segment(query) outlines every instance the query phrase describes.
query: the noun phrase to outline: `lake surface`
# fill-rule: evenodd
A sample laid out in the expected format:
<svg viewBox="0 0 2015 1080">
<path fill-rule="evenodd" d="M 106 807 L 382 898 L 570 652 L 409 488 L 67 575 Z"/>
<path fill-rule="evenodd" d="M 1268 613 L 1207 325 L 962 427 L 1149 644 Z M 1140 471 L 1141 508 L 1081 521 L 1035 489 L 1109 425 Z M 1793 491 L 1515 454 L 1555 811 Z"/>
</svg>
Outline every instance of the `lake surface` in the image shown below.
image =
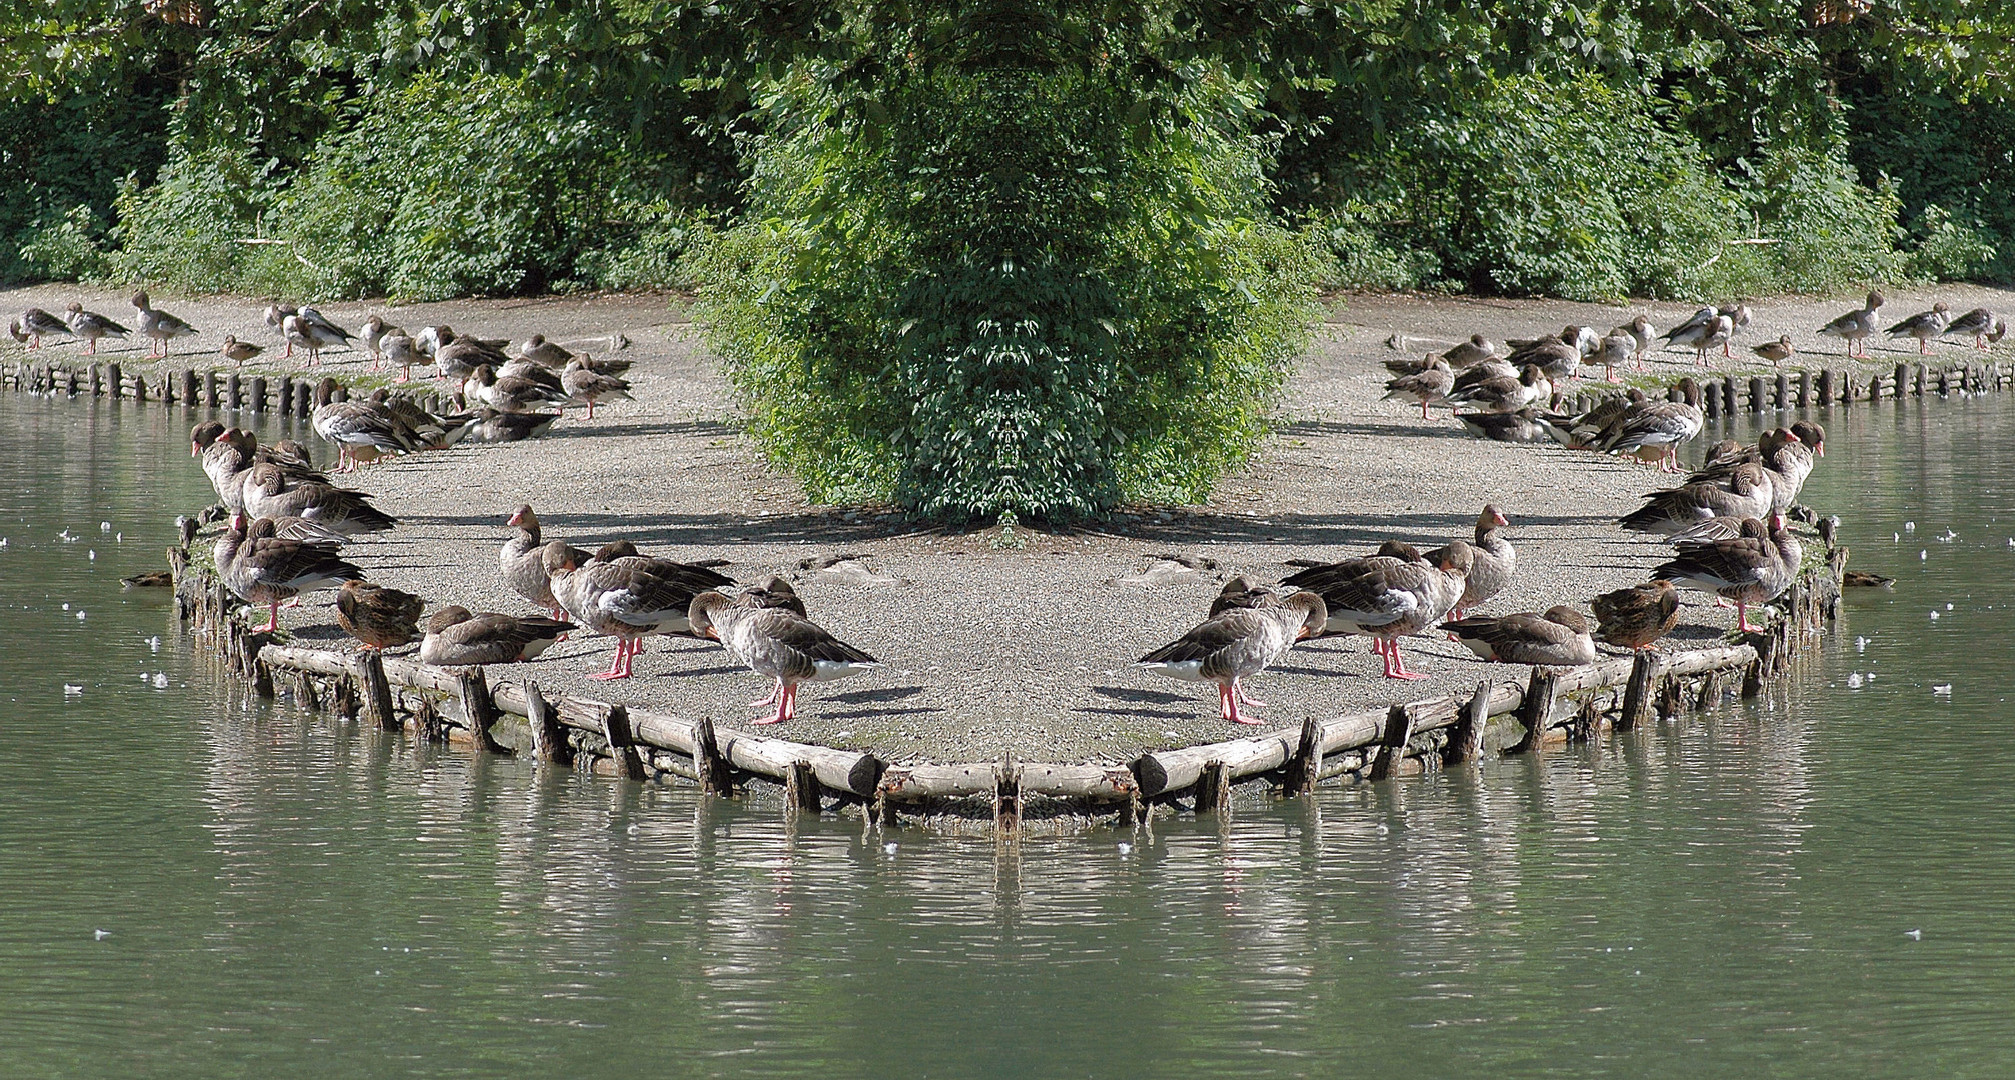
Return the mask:
<svg viewBox="0 0 2015 1080">
<path fill-rule="evenodd" d="M 1838 636 L 1797 681 L 1759 702 L 1574 749 L 1290 801 L 1244 796 L 1231 823 L 1159 820 L 1151 832 L 1031 836 L 1014 845 L 830 820 L 786 824 L 775 801 L 704 802 L 689 789 L 637 785 L 425 746 L 243 697 L 178 642 L 164 590 L 119 590 L 120 575 L 160 568 L 173 514 L 210 498 L 184 441 L 193 414 L 154 406 L 0 397 L 0 734 L 0 1076 L 586 1075 L 928 1077 L 1473 1075 L 1644 1076 L 2004 1076 L 2015 1069 L 2015 820 L 2008 724 L 2015 603 L 2015 411 L 2006 397 L 1854 408 L 1824 416 L 1833 438 L 1806 500 L 1843 516 L 1855 566 L 1899 577 L 1895 591 L 1852 594 Z"/>
</svg>

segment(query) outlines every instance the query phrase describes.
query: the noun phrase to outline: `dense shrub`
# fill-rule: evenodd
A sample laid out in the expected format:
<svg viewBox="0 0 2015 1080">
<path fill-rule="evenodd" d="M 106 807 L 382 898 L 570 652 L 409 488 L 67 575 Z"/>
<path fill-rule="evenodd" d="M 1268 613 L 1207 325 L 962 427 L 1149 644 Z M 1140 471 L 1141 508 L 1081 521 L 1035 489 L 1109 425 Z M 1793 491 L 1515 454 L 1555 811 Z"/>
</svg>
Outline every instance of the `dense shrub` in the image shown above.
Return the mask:
<svg viewBox="0 0 2015 1080">
<path fill-rule="evenodd" d="M 1246 98 L 1213 79 L 1161 117 L 1138 116 L 1140 95 L 1117 73 L 989 71 L 916 73 L 883 94 L 865 119 L 842 112 L 807 78 L 767 103 L 775 127 L 750 147 L 756 173 L 745 221 L 709 242 L 695 271 L 712 340 L 750 407 L 755 436 L 819 498 L 889 498 L 929 516 L 1062 518 L 1098 512 L 1125 498 L 1197 498 L 1256 442 L 1288 359 L 1305 335 L 1319 262 L 1311 244 L 1269 222 L 1263 145 L 1242 129 Z"/>
</svg>

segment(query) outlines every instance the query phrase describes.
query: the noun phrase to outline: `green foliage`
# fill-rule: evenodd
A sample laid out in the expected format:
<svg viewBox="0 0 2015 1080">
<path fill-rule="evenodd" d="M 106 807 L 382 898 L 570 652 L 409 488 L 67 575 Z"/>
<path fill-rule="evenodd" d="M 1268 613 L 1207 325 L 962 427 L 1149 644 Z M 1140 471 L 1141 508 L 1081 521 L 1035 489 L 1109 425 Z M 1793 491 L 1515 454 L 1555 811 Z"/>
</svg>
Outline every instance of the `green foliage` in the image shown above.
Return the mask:
<svg viewBox="0 0 2015 1080">
<path fill-rule="evenodd" d="M 774 129 L 751 146 L 755 172 L 747 220 L 707 244 L 696 270 L 711 338 L 752 410 L 754 435 L 819 498 L 887 498 L 932 517 L 1057 519 L 1097 513 L 1126 498 L 1197 498 L 1256 442 L 1288 359 L 1305 335 L 1319 260 L 1310 244 L 1268 222 L 1263 146 L 1242 128 L 1250 103 L 1233 85 L 1208 80 L 1157 118 L 1121 73 L 990 69 L 908 73 L 850 120 L 824 82 L 807 76 L 765 103 Z"/>
</svg>

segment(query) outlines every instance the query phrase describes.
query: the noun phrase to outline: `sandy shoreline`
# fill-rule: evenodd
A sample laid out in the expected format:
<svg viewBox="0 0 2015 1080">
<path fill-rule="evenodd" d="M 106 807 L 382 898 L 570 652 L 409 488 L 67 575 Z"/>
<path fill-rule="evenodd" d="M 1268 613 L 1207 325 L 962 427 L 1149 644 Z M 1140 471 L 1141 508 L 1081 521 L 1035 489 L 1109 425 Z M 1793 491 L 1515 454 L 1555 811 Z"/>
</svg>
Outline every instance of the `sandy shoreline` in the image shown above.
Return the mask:
<svg viewBox="0 0 2015 1080">
<path fill-rule="evenodd" d="M 1631 309 L 1559 302 L 1368 296 L 1345 298 L 1288 384 L 1280 433 L 1205 505 L 1123 516 L 1095 530 L 1064 536 L 1023 531 L 1025 547 L 998 548 L 998 530 L 960 534 L 917 531 L 876 513 L 808 505 L 793 481 L 766 467 L 733 425 L 733 398 L 711 359 L 666 297 L 600 296 L 433 304 L 388 313 L 409 328 L 440 320 L 481 336 L 522 338 L 535 331 L 568 343 L 625 334 L 637 401 L 568 419 L 543 440 L 505 446 L 470 446 L 378 464 L 347 483 L 371 492 L 403 525 L 348 549 L 374 579 L 470 608 L 529 612 L 498 580 L 496 556 L 512 506 L 532 502 L 552 537 L 587 546 L 622 536 L 672 558 L 725 559 L 738 579 L 776 571 L 795 578 L 815 620 L 886 662 L 874 675 L 806 690 L 782 737 L 875 751 L 886 759 L 1128 760 L 1145 749 L 1232 737 L 1209 688 L 1168 682 L 1133 669 L 1130 661 L 1194 624 L 1225 577 L 1242 572 L 1277 579 L 1292 559 L 1330 559 L 1362 553 L 1389 536 L 1426 544 L 1466 535 L 1482 503 L 1495 502 L 1511 517 L 1521 574 L 1487 613 L 1542 609 L 1640 580 L 1670 549 L 1619 530 L 1612 521 L 1668 480 L 1639 465 L 1547 446 L 1502 445 L 1469 438 L 1442 415 L 1423 423 L 1416 406 L 1381 400 L 1388 337 L 1538 336 L 1575 321 L 1607 328 L 1646 308 L 1662 329 L 1693 308 L 1668 302 Z M 1471 688 L 1490 672 L 1457 644 L 1422 635 L 1404 643 L 1410 664 L 1434 677 L 1411 685 L 1385 680 L 1362 640 L 1312 643 L 1252 684 L 1269 725 Z M 582 676 L 608 664 L 609 641 L 576 635 L 535 666 L 542 686 L 743 724 L 766 684 L 716 648 L 687 640 L 652 644 L 628 682 L 595 683 Z M 155 299 L 205 332 L 158 367 L 210 366 L 224 333 L 275 346 L 254 301 Z M 1838 343 L 1809 331 L 1856 302 L 1797 300 L 1763 302 L 1736 352 L 1788 331 L 1814 365 L 1845 366 Z M 118 320 L 132 313 L 120 294 L 46 287 L 0 293 L 9 314 L 33 304 L 56 310 L 73 297 Z M 312 601 L 282 619 L 307 644 L 340 640 L 329 606 Z M 1155 583 L 1127 583 L 1163 552 L 1214 561 L 1216 568 Z M 798 569 L 804 559 L 863 552 L 884 582 Z M 1696 642 L 1720 634 L 1732 616 L 1691 599 L 1677 638 Z M 1935 291 L 1960 311 L 1979 304 L 2015 314 L 2015 293 L 1957 287 Z M 1693 369 L 1691 352 L 1657 353 L 1652 375 L 1666 382 Z M 1885 314 L 1898 319 L 1930 306 L 1932 293 L 1894 293 Z M 329 303 L 322 310 L 351 327 L 382 306 Z M 1917 354 L 1876 344 L 1866 370 L 1886 370 Z M 344 379 L 361 369 L 361 354 L 329 353 L 328 371 Z M 1955 360 L 1971 351 L 1949 342 L 1933 356 Z M 105 354 L 133 368 L 140 348 Z M 67 361 L 82 350 L 56 345 L 45 355 Z"/>
</svg>

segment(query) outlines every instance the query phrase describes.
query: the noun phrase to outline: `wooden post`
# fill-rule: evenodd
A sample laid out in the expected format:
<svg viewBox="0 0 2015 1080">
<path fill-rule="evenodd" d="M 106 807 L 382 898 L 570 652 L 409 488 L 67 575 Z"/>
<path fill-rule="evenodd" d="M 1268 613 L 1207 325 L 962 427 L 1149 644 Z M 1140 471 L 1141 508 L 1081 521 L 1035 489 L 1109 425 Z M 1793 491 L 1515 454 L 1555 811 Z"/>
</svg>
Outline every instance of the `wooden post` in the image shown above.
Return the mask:
<svg viewBox="0 0 2015 1080">
<path fill-rule="evenodd" d="M 1394 704 L 1389 709 L 1381 739 L 1370 773 L 1371 781 L 1381 781 L 1390 777 L 1394 769 L 1403 761 L 1407 744 L 1413 735 L 1414 719 L 1410 710 L 1404 704 Z"/>
<path fill-rule="evenodd" d="M 1719 395 L 1717 383 L 1711 382 L 1706 385 L 1702 404 L 1704 416 L 1710 419 L 1716 418 L 1719 414 Z"/>
<path fill-rule="evenodd" d="M 612 703 L 604 719 L 604 733 L 620 772 L 628 779 L 642 781 L 648 777 L 639 753 L 625 705 Z"/>
<path fill-rule="evenodd" d="M 1763 412 L 1766 406 L 1766 393 L 1764 380 L 1760 376 L 1749 379 L 1750 412 Z"/>
<path fill-rule="evenodd" d="M 205 407 L 216 408 L 221 405 L 219 380 L 216 371 L 207 371 L 203 373 L 202 402 Z"/>
<path fill-rule="evenodd" d="M 249 382 L 249 388 L 247 398 L 247 405 L 252 412 L 263 414 L 266 410 L 267 386 L 266 379 L 262 376 L 254 376 Z"/>
<path fill-rule="evenodd" d="M 1772 401 L 1773 407 L 1780 412 L 1788 409 L 1790 401 L 1790 382 L 1788 374 L 1779 372 L 1775 380 Z"/>
<path fill-rule="evenodd" d="M 291 376 L 283 375 L 280 379 L 278 393 L 278 406 L 276 411 L 283 417 L 292 416 L 294 412 L 295 382 Z"/>
<path fill-rule="evenodd" d="M 785 793 L 787 809 L 794 812 L 807 812 L 815 815 L 821 813 L 824 790 L 809 762 L 799 761 L 793 763 L 786 777 Z"/>
<path fill-rule="evenodd" d="M 133 396 L 136 401 L 144 403 L 149 399 L 149 389 L 146 382 L 145 372 L 135 374 L 134 379 Z"/>
<path fill-rule="evenodd" d="M 457 676 L 457 691 L 461 701 L 464 718 L 472 737 L 479 750 L 492 753 L 510 752 L 495 740 L 492 729 L 501 717 L 494 696 L 487 685 L 487 674 L 481 665 L 460 670 Z"/>
<path fill-rule="evenodd" d="M 383 668 L 382 657 L 376 650 L 366 649 L 351 660 L 351 666 L 362 692 L 362 710 L 364 718 L 383 730 L 398 731 L 402 726 L 395 710 L 389 684 Z"/>
<path fill-rule="evenodd" d="M 1552 716 L 1557 690 L 1557 678 L 1553 669 L 1535 665 L 1531 670 L 1528 683 L 1518 712 L 1519 719 L 1525 730 L 1520 743 L 1507 752 L 1513 753 L 1538 750 Z"/>
<path fill-rule="evenodd" d="M 314 406 L 314 400 L 309 387 L 304 383 L 297 389 L 295 415 L 301 419 L 307 419 L 311 417 Z"/>
<path fill-rule="evenodd" d="M 1483 740 L 1488 721 L 1488 710 L 1493 688 L 1491 680 L 1486 679 L 1480 682 L 1475 693 L 1459 714 L 1444 754 L 1444 762 L 1450 765 L 1476 761 L 1481 758 Z"/>
<path fill-rule="evenodd" d="M 1756 648 L 1757 656 L 1745 671 L 1741 694 L 1746 699 L 1760 695 L 1767 681 L 1771 670 L 1775 641 L 1774 635 L 1766 632 L 1749 635 L 1750 642 Z"/>
<path fill-rule="evenodd" d="M 1929 366 L 1921 362 L 1914 367 L 1914 393 L 1918 396 L 1923 396 L 1927 391 L 1929 384 Z"/>
<path fill-rule="evenodd" d="M 1204 764 L 1195 786 L 1195 802 L 1197 815 L 1216 814 L 1222 817 L 1229 817 L 1229 805 L 1230 779 L 1229 772 L 1221 761 L 1211 761 Z"/>
<path fill-rule="evenodd" d="M 566 765 L 571 762 L 572 754 L 555 709 L 542 695 L 537 683 L 529 680 L 522 685 L 527 704 L 528 723 L 536 759 L 558 765 Z"/>
<path fill-rule="evenodd" d="M 1950 388 L 1950 368 L 1941 367 L 1936 373 L 1936 386 L 1939 396 L 1949 396 Z"/>
<path fill-rule="evenodd" d="M 1022 815 L 1020 783 L 1020 771 L 1012 754 L 1005 756 L 995 769 L 994 818 L 999 835 L 1005 836 L 1017 833 Z"/>
<path fill-rule="evenodd" d="M 243 397 L 241 376 L 235 370 L 225 375 L 222 397 L 222 403 L 226 408 L 236 411 L 242 409 Z"/>
<path fill-rule="evenodd" d="M 728 797 L 735 793 L 732 769 L 720 751 L 714 726 L 710 714 L 703 714 L 695 724 L 695 769 L 703 792 Z"/>
<path fill-rule="evenodd" d="M 1292 796 L 1313 792 L 1321 770 L 1322 754 L 1320 742 L 1321 725 L 1314 714 L 1309 714 L 1304 719 L 1295 755 L 1288 763 L 1283 783 L 1284 794 Z"/>
<path fill-rule="evenodd" d="M 1631 730 L 1646 718 L 1651 702 L 1652 687 L 1663 664 L 1662 658 L 1655 650 L 1638 651 L 1634 659 L 1619 715 L 1612 725 L 1612 730 L 1619 732 Z"/>
<path fill-rule="evenodd" d="M 1808 368 L 1799 372 L 1798 386 L 1796 404 L 1801 408 L 1809 407 L 1812 403 L 1814 383 L 1813 374 Z"/>
<path fill-rule="evenodd" d="M 1721 382 L 1722 404 L 1722 411 L 1725 416 L 1733 417 L 1737 410 L 1735 381 L 1732 377 Z"/>
<path fill-rule="evenodd" d="M 75 397 L 78 392 L 79 380 L 79 372 L 73 367 L 65 369 L 65 392 L 67 396 Z"/>
</svg>

